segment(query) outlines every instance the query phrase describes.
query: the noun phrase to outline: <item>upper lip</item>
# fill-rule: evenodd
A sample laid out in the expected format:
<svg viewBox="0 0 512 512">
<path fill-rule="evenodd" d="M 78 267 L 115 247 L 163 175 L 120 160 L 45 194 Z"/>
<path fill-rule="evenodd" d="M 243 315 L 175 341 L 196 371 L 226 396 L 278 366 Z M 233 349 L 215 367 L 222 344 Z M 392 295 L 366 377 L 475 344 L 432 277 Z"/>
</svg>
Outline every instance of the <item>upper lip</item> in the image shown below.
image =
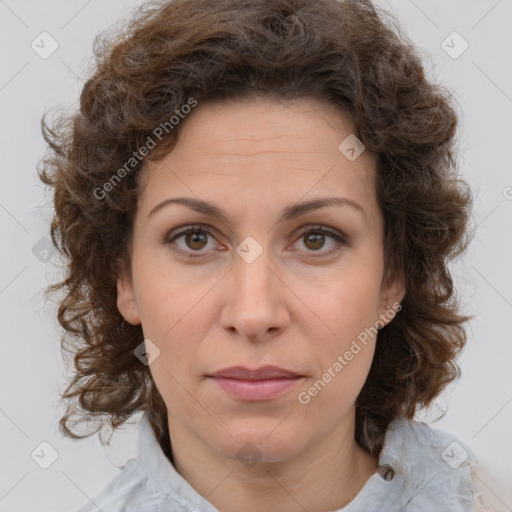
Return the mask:
<svg viewBox="0 0 512 512">
<path fill-rule="evenodd" d="M 213 377 L 227 378 L 241 380 L 262 380 L 284 378 L 295 378 L 303 376 L 290 370 L 271 365 L 268 365 L 252 370 L 242 366 L 235 366 L 223 369 L 208 376 Z"/>
</svg>

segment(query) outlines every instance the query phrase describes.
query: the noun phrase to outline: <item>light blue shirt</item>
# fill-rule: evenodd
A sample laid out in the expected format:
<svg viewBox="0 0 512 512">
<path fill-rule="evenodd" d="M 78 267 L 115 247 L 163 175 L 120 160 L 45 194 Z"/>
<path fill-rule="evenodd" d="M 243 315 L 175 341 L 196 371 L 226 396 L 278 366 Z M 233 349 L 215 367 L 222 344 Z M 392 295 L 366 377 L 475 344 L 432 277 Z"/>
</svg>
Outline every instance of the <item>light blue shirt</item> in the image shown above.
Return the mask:
<svg viewBox="0 0 512 512">
<path fill-rule="evenodd" d="M 386 432 L 385 441 L 379 457 L 379 471 L 371 476 L 355 498 L 346 506 L 333 512 L 471 512 L 475 510 L 474 500 L 477 490 L 471 476 L 471 469 L 477 461 L 471 449 L 451 434 L 433 428 L 424 423 L 401 418 L 393 421 Z M 156 439 L 146 414 L 140 424 L 138 439 L 139 456 L 128 461 L 121 471 L 99 495 L 75 512 L 130 512 L 220 512 L 205 499 L 179 474 L 164 453 Z M 387 479 L 380 475 L 387 475 Z"/>
</svg>

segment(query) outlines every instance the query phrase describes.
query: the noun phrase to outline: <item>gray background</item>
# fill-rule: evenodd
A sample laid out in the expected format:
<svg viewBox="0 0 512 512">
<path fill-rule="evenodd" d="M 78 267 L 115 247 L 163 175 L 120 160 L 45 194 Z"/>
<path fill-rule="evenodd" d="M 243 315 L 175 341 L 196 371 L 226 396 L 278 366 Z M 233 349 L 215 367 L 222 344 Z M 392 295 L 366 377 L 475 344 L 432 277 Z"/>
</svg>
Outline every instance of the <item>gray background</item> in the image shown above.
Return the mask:
<svg viewBox="0 0 512 512">
<path fill-rule="evenodd" d="M 0 395 L 0 511 L 71 511 L 101 491 L 119 471 L 119 466 L 136 453 L 136 425 L 115 436 L 112 447 L 105 451 L 97 438 L 78 441 L 61 438 L 57 425 L 64 408 L 58 404 L 59 390 L 63 390 L 66 371 L 59 349 L 60 328 L 55 320 L 55 304 L 43 302 L 43 287 L 57 279 L 56 258 L 46 251 L 50 220 L 49 197 L 36 175 L 35 166 L 45 148 L 40 132 L 40 119 L 44 111 L 59 105 L 74 109 L 92 58 L 92 42 L 95 35 L 128 14 L 135 1 L 63 0 L 56 1 L 0 0 L 0 124 L 2 147 L 1 161 L 0 218 L 3 239 L 0 272 L 0 295 L 3 337 L 0 373 L 2 380 Z M 453 89 L 462 113 L 459 159 L 461 174 L 472 186 L 475 196 L 474 223 L 477 227 L 475 239 L 463 260 L 451 265 L 465 312 L 477 315 L 470 324 L 468 345 L 460 360 L 462 378 L 438 399 L 434 408 L 417 416 L 437 428 L 449 431 L 467 443 L 480 459 L 479 483 L 489 504 L 497 511 L 512 511 L 512 444 L 510 437 L 512 422 L 512 375 L 509 368 L 512 357 L 512 337 L 509 319 L 512 313 L 512 273 L 510 265 L 512 242 L 512 177 L 510 160 L 512 101 L 511 30 L 512 0 L 397 0 L 376 2 L 396 14 L 409 37 L 422 49 L 430 78 Z M 49 443 L 59 456 L 47 470 L 40 467 L 30 456 L 43 441 Z M 43 59 L 30 45 L 39 43 L 39 52 L 51 49 L 49 36 L 39 36 L 46 30 L 59 45 L 55 52 Z M 434 421 L 444 409 L 448 412 L 439 421 Z M 44 445 L 45 458 L 52 450 Z M 462 54 L 464 39 L 469 46 Z M 43 50 L 40 37 L 46 37 Z"/>
</svg>

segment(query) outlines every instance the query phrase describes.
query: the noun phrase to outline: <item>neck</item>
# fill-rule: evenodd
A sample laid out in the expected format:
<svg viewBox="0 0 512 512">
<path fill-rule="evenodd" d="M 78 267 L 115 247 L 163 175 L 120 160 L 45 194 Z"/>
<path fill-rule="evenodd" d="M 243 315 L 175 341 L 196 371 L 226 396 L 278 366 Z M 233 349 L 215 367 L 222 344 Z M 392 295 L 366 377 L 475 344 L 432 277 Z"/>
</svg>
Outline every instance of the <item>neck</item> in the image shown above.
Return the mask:
<svg viewBox="0 0 512 512">
<path fill-rule="evenodd" d="M 377 456 L 368 455 L 354 440 L 354 411 L 323 439 L 311 440 L 303 451 L 291 458 L 268 462 L 263 460 L 250 466 L 235 458 L 226 457 L 214 450 L 177 422 L 169 422 L 169 429 L 172 442 L 172 454 L 174 467 L 196 491 L 222 512 L 237 512 L 241 510 L 252 512 L 268 511 L 293 512 L 304 510 L 311 512 L 323 512 L 342 508 L 352 501 L 379 466 Z"/>
</svg>

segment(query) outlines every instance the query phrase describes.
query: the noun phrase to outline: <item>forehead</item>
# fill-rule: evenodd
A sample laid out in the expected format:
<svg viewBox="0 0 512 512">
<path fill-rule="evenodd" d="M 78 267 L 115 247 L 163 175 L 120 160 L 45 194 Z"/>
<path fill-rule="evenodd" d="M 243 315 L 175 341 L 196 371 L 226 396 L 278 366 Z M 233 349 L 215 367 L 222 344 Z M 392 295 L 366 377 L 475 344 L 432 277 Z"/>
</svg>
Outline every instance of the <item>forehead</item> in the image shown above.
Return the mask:
<svg viewBox="0 0 512 512">
<path fill-rule="evenodd" d="M 140 207 L 148 211 L 158 202 L 170 196 L 186 195 L 203 199 L 215 198 L 247 208 L 256 207 L 252 201 L 263 207 L 326 195 L 341 195 L 365 204 L 365 209 L 370 215 L 375 207 L 374 178 L 376 163 L 374 155 L 364 151 L 353 161 L 343 151 L 354 135 L 354 128 L 349 118 L 329 104 L 312 99 L 292 101 L 260 100 L 247 101 L 227 101 L 199 104 L 189 116 L 183 125 L 173 150 L 161 160 L 145 164 L 143 181 L 144 191 Z"/>
</svg>

